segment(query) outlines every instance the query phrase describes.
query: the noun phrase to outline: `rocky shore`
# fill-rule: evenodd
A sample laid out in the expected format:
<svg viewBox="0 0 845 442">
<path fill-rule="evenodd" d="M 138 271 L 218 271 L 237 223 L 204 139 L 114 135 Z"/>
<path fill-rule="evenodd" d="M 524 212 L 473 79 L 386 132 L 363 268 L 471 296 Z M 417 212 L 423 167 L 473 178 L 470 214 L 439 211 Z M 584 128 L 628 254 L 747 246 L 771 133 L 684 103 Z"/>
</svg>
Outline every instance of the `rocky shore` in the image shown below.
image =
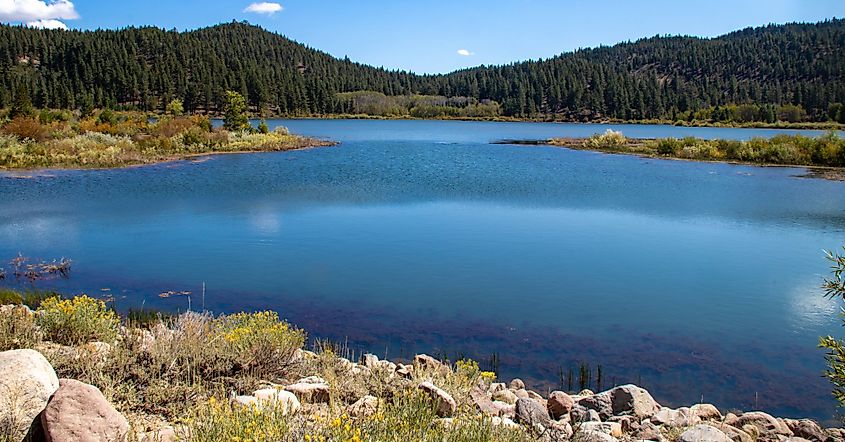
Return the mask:
<svg viewBox="0 0 845 442">
<path fill-rule="evenodd" d="M 634 385 L 622 385 L 603 392 L 536 392 L 519 379 L 498 383 L 493 373 L 480 371 L 472 360 L 449 363 L 420 353 L 409 361 L 388 361 L 369 353 L 350 361 L 325 345 L 313 352 L 300 348 L 301 340 L 288 353 L 272 350 L 273 358 L 283 358 L 283 370 L 252 377 L 226 364 L 228 379 L 209 377 L 214 385 L 223 382 L 227 389 L 199 388 L 180 400 L 186 401 L 183 416 L 149 406 L 158 399 L 150 395 L 151 384 L 140 379 L 142 372 L 118 378 L 112 371 L 117 361 L 130 357 L 120 370 L 128 371 L 142 363 L 146 373 L 165 365 L 165 389 L 182 388 L 173 369 L 190 350 L 194 385 L 202 383 L 201 348 L 189 348 L 185 337 L 215 327 L 218 321 L 232 319 L 188 313 L 174 319 L 153 321 L 144 326 L 124 324 L 112 342 L 93 340 L 70 345 L 44 340 L 24 340 L 26 319 L 53 314 L 47 307 L 34 311 L 19 305 L 0 306 L 0 342 L 20 342 L 22 347 L 0 352 L 0 441 L 212 441 L 210 427 L 230 425 L 228 420 L 240 420 L 228 437 L 245 436 L 244 440 L 407 440 L 408 434 L 426 433 L 417 440 L 522 440 L 611 442 L 619 440 L 746 442 L 845 442 L 845 429 L 824 427 L 809 419 L 781 419 L 760 411 L 726 412 L 710 404 L 692 404 L 688 407 L 670 408 L 661 406 L 647 390 Z M 242 320 L 222 341 L 233 342 L 251 332 Z M 268 333 L 293 331 L 285 322 L 264 322 Z M 123 390 L 146 390 L 134 404 Z M 205 335 L 200 345 L 207 348 L 216 345 L 214 335 Z M 171 350 L 164 364 L 156 362 L 165 347 Z M 264 313 L 239 316 L 246 319 L 272 317 Z M 77 313 L 67 303 L 58 308 L 70 315 Z M 62 376 L 66 373 L 81 373 L 82 380 Z M 247 433 L 260 426 L 261 437 Z M 17 330 L 7 327 L 15 319 Z"/>
</svg>

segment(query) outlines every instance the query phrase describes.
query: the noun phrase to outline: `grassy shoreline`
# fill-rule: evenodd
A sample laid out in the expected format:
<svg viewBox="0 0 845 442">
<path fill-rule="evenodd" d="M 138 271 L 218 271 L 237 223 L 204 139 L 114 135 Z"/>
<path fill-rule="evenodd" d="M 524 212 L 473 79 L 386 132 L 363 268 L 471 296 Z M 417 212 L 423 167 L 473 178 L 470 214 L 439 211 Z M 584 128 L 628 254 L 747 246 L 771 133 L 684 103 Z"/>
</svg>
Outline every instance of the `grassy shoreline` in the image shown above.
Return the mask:
<svg viewBox="0 0 845 442">
<path fill-rule="evenodd" d="M 0 171 L 55 169 L 102 169 L 145 165 L 176 161 L 207 155 L 283 151 L 333 145 L 333 142 L 290 134 L 283 126 L 271 132 L 263 125 L 257 130 L 247 126 L 242 130 L 231 131 L 213 127 L 209 118 L 197 116 L 163 116 L 153 120 L 145 113 L 103 111 L 84 118 L 64 111 L 42 111 L 36 116 L 21 116 L 7 122 L 0 127 Z"/>
<path fill-rule="evenodd" d="M 717 139 L 711 140 L 689 137 L 680 139 L 674 138 L 627 138 L 620 132 L 609 130 L 603 134 L 598 134 L 585 138 L 554 138 L 546 140 L 501 140 L 495 144 L 544 145 L 574 149 L 663 159 L 749 165 L 764 167 L 779 167 L 802 168 L 808 170 L 807 176 L 841 181 L 845 181 L 845 140 L 833 132 L 820 137 L 808 137 L 800 135 L 780 135 L 770 138 L 754 138 L 746 141 Z"/>
</svg>

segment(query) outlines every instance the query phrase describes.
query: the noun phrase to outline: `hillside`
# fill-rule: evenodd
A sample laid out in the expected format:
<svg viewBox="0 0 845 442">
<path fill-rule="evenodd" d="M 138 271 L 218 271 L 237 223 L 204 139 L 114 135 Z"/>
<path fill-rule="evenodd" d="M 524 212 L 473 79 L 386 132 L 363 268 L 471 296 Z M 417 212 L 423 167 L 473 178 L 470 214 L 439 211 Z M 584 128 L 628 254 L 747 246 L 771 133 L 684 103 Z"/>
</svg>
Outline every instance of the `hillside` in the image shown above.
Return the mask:
<svg viewBox="0 0 845 442">
<path fill-rule="evenodd" d="M 550 59 L 463 70 L 443 75 L 424 75 L 380 69 L 337 58 L 247 23 L 229 23 L 183 33 L 152 28 L 128 28 L 120 30 L 74 31 L 43 30 L 0 25 L 0 108 L 9 106 L 16 92 L 26 90 L 37 107 L 66 108 L 107 107 L 158 111 L 173 98 L 183 99 L 187 111 L 215 111 L 220 108 L 225 90 L 236 90 L 248 97 L 253 109 L 279 115 L 303 115 L 362 112 L 362 98 L 380 105 L 370 114 L 382 112 L 382 102 L 408 109 L 416 105 L 413 95 L 428 95 L 426 106 L 459 108 L 478 104 L 494 106 L 496 115 L 585 121 L 606 118 L 630 120 L 652 119 L 734 121 L 845 121 L 845 84 L 845 20 L 832 20 L 813 24 L 788 24 L 746 29 L 712 39 L 688 37 L 655 37 L 616 45 L 566 53 Z M 337 94 L 371 90 L 374 94 Z"/>
</svg>

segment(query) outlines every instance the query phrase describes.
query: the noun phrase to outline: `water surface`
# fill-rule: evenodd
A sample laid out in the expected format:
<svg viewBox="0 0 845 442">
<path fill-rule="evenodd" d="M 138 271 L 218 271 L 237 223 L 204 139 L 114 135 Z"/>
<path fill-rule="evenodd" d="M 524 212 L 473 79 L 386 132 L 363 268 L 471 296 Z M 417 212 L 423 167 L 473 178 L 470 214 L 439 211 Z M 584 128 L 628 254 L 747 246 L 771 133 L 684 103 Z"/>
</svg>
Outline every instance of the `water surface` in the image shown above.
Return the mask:
<svg viewBox="0 0 845 442">
<path fill-rule="evenodd" d="M 779 133 L 772 130 L 562 124 L 401 121 L 272 121 L 296 132 L 340 141 L 339 146 L 291 152 L 217 156 L 147 167 L 99 171 L 52 171 L 27 180 L 0 175 L 0 260 L 20 254 L 47 259 L 70 257 L 74 262 L 71 279 L 40 284 L 68 292 L 115 293 L 119 308 L 151 306 L 173 310 L 188 308 L 185 298 L 160 299 L 157 294 L 166 290 L 193 290 L 192 306 L 220 312 L 272 308 L 316 336 L 348 341 L 353 348 L 397 358 L 423 351 L 452 357 L 471 356 L 486 364 L 497 353 L 501 377 L 520 376 L 536 389 L 560 388 L 560 378 L 583 362 L 602 367 L 604 384 L 636 381 L 669 406 L 705 400 L 723 408 L 760 409 L 792 416 L 826 419 L 834 415 L 821 352 L 815 348 L 819 335 L 841 333 L 836 303 L 823 300 L 819 286 L 829 267 L 821 252 L 845 244 L 845 183 L 800 177 L 805 170 L 664 160 L 536 146 L 491 145 L 494 140 L 586 136 L 613 127 L 632 137 L 692 136 L 742 139 Z M 199 296 L 204 281 L 208 290 L 204 301 Z"/>
</svg>

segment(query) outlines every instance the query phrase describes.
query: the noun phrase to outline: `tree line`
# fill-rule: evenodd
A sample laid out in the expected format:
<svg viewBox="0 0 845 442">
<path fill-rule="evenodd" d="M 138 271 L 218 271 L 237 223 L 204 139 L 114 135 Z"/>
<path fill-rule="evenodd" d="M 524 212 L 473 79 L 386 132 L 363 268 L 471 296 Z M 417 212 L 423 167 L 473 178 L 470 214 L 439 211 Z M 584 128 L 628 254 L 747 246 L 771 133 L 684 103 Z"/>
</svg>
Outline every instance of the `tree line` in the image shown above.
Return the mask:
<svg viewBox="0 0 845 442">
<path fill-rule="evenodd" d="M 606 47 L 578 50 L 547 59 L 467 69 L 446 74 L 426 75 L 376 68 L 336 57 L 240 21 L 186 32 L 149 27 L 88 31 L 43 30 L 0 24 L 0 108 L 11 106 L 18 94 L 27 94 L 36 107 L 71 109 L 107 108 L 161 112 L 174 98 L 183 101 L 186 112 L 221 113 L 229 90 L 242 94 L 253 112 L 269 115 L 344 114 L 375 100 L 400 107 L 416 100 L 419 115 L 495 114 L 514 117 L 585 121 L 605 119 L 633 120 L 790 121 L 845 121 L 845 20 L 835 19 L 812 24 L 788 24 L 746 29 L 711 39 L 677 36 L 658 36 Z"/>
</svg>

